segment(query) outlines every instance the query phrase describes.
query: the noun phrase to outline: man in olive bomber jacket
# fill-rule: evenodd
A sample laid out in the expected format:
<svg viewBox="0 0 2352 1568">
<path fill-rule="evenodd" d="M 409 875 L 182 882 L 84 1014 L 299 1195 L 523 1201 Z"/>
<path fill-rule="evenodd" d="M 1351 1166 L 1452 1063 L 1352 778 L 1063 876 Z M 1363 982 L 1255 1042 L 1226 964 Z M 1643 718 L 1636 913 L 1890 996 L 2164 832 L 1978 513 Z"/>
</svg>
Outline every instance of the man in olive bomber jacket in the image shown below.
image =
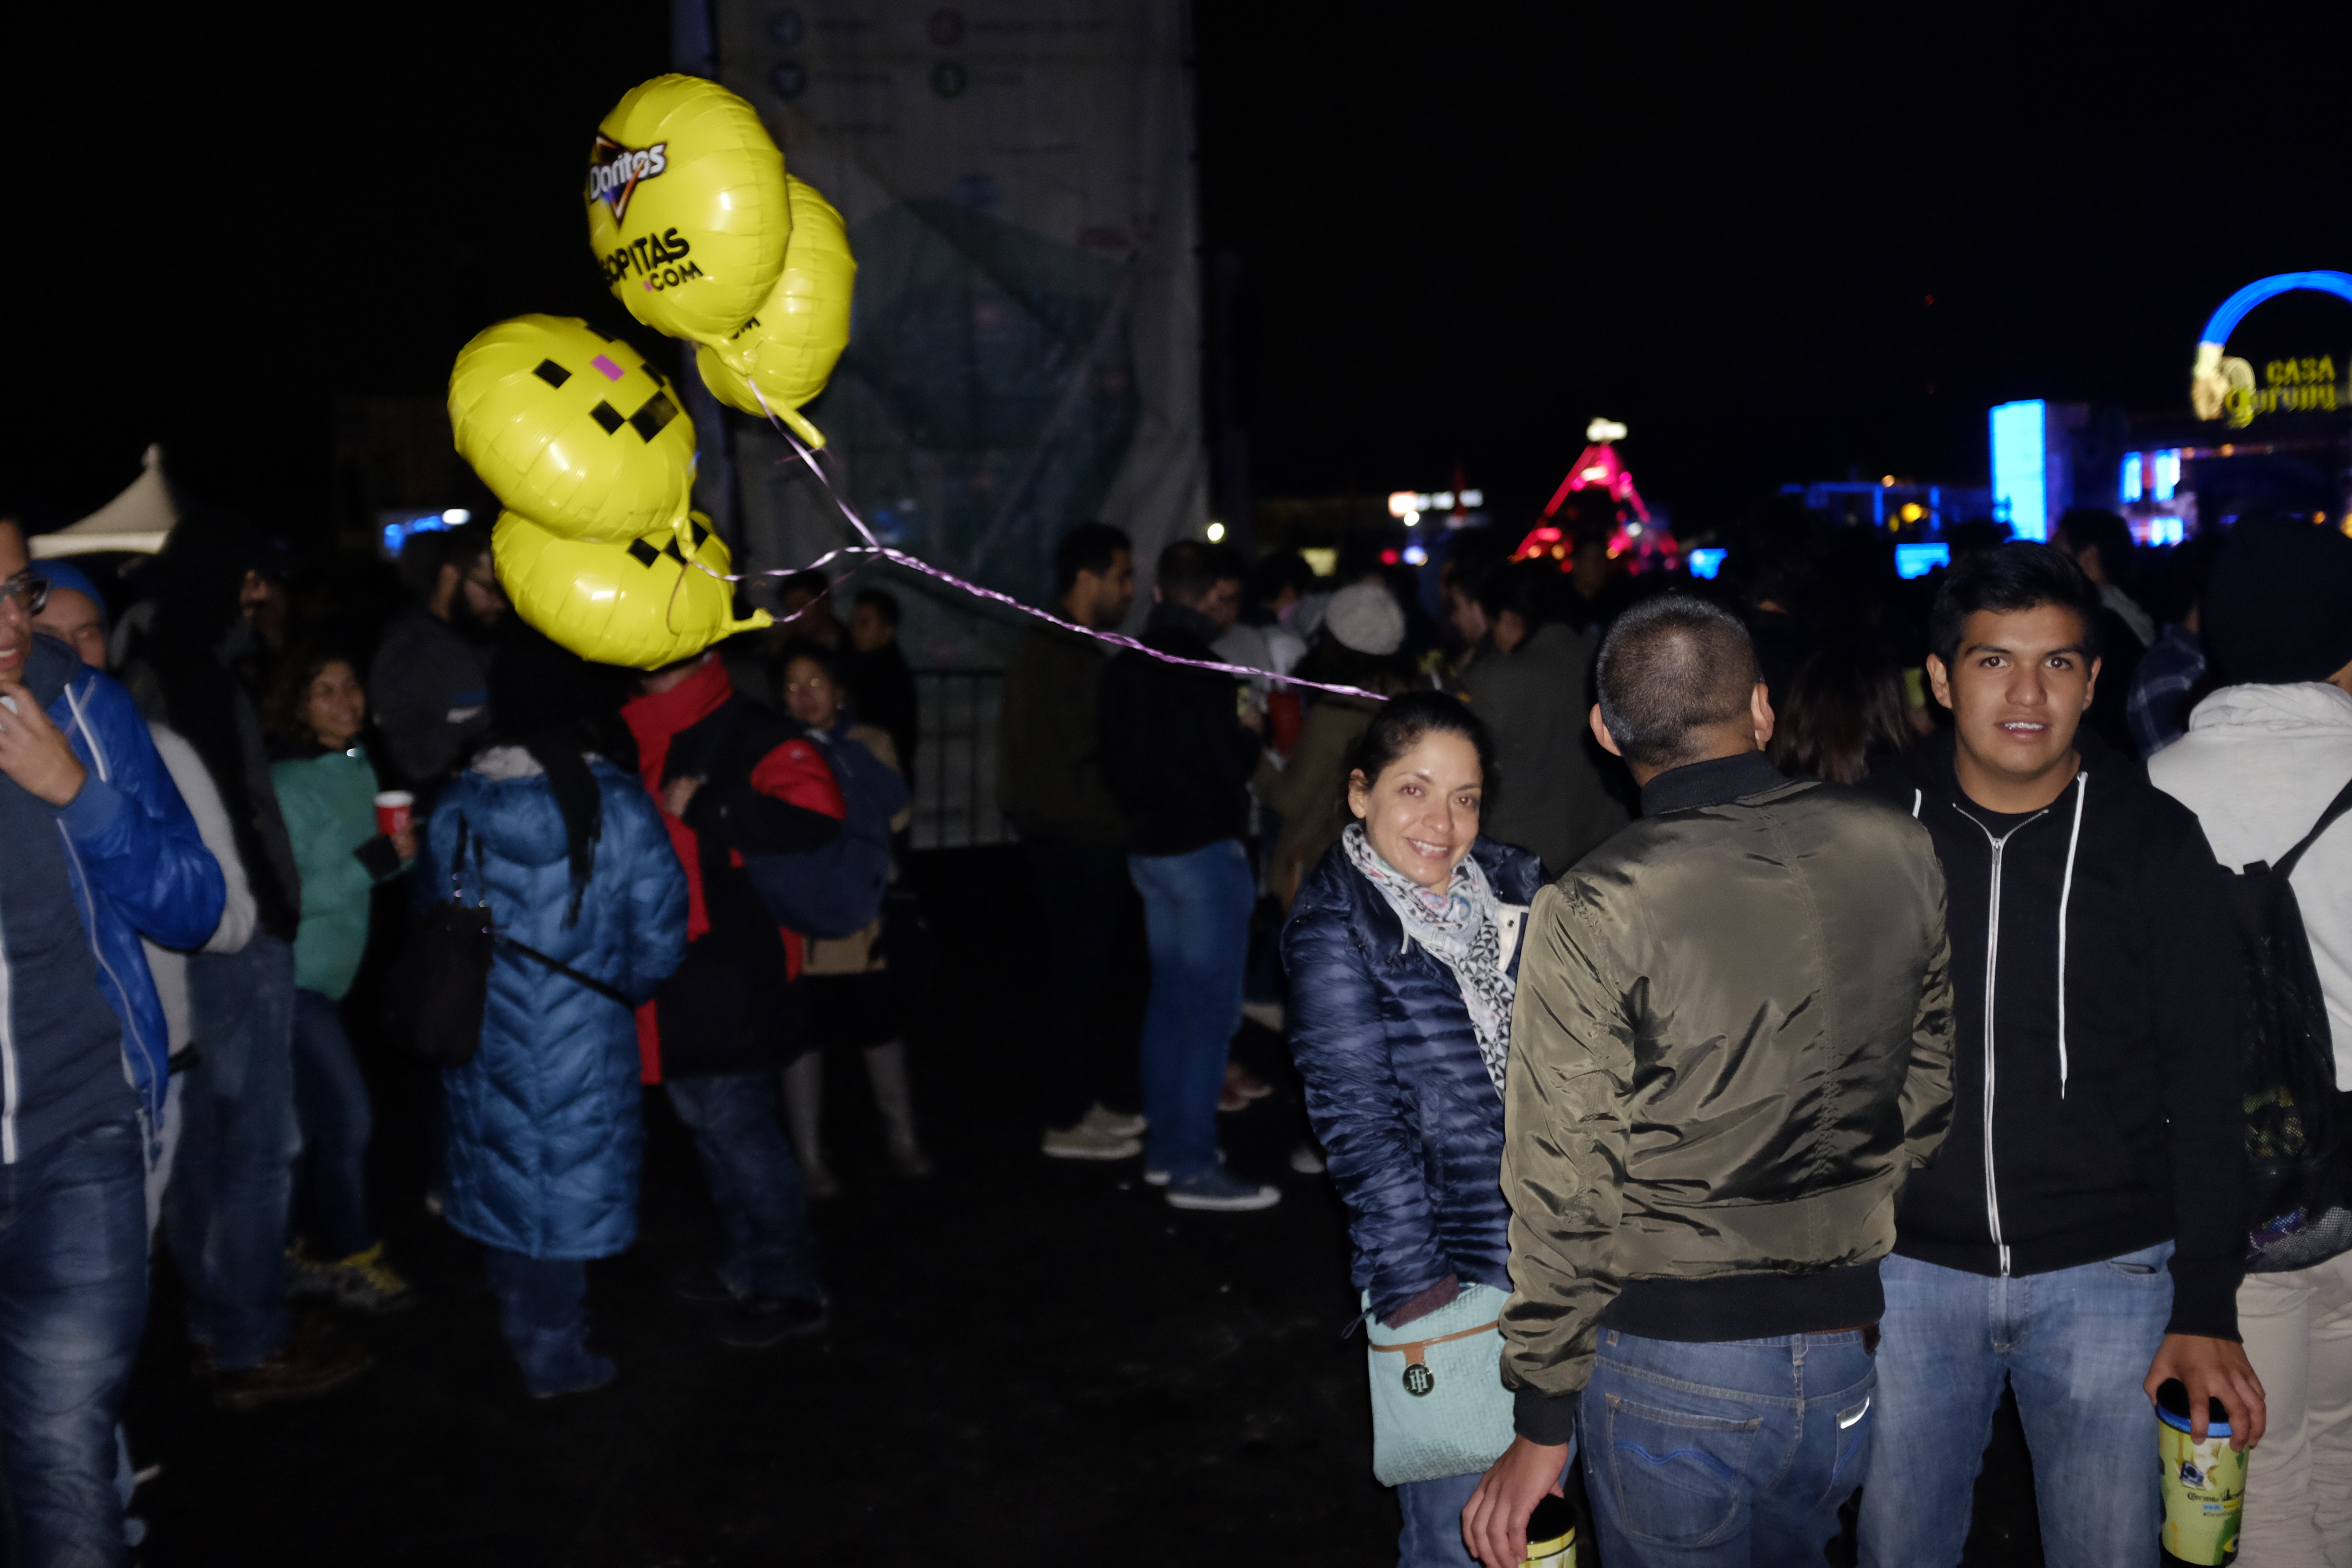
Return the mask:
<svg viewBox="0 0 2352 1568">
<path fill-rule="evenodd" d="M 1601 653 L 1595 734 L 1633 767 L 1644 813 L 1538 896 L 1529 917 L 1511 1038 L 1502 1183 L 1511 1206 L 1513 1296 L 1503 1314 L 1503 1379 L 1516 1390 L 1516 1437 L 1465 1510 L 1465 1542 L 1490 1568 L 1519 1563 L 1528 1514 L 1558 1476 L 1572 1430 L 1579 1437 L 1603 1559 L 1616 1568 L 1664 1561 L 1795 1562 L 1818 1554 L 1867 1456 L 1879 1263 L 1894 1243 L 1896 1194 L 1944 1139 L 1949 1117 L 1953 1031 L 1942 875 L 1927 836 L 1902 814 L 1842 785 L 1784 777 L 1760 752 L 1773 720 L 1745 628 L 1728 613 L 1693 598 L 1668 595 L 1619 618 Z"/>
</svg>

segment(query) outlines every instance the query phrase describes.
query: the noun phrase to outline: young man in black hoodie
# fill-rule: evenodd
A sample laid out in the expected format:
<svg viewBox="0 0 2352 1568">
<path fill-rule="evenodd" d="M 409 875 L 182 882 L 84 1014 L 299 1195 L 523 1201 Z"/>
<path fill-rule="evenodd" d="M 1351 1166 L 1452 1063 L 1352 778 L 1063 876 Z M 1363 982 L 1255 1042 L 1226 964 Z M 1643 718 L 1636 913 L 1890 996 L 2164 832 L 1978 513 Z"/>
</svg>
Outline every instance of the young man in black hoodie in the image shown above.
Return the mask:
<svg viewBox="0 0 2352 1568">
<path fill-rule="evenodd" d="M 1239 1026 L 1255 880 L 1243 843 L 1248 824 L 1247 784 L 1260 763 L 1263 719 L 1235 678 L 1129 652 L 1112 659 L 1102 679 L 1098 720 L 1102 780 L 1134 830 L 1128 869 L 1145 904 L 1152 976 L 1141 1050 L 1149 1139 L 1146 1150 L 1146 1180 L 1165 1183 L 1172 1207 L 1215 1211 L 1262 1209 L 1279 1201 L 1279 1189 L 1241 1180 L 1224 1172 L 1218 1156 L 1214 1119 L 1231 1038 Z M 1159 561 L 1153 608 L 1142 639 L 1147 647 L 1182 659 L 1217 663 L 1212 644 L 1222 632 L 1218 597 L 1238 593 L 1212 547 L 1190 539 L 1168 546 Z"/>
<path fill-rule="evenodd" d="M 1872 782 L 1929 828 L 1946 872 L 1958 1031 L 1954 1130 L 1936 1163 L 1910 1178 L 1899 1210 L 1895 1255 L 1885 1260 L 1877 1432 L 1861 1510 L 1861 1563 L 1881 1568 L 1957 1563 L 1969 1527 L 1973 1485 L 2004 1379 L 2014 1388 L 2033 1458 L 2045 1561 L 2054 1568 L 2155 1562 L 2160 1521 L 2152 1394 L 2167 1378 L 2185 1381 L 2201 1438 L 2208 1396 L 2228 1407 L 2235 1443 L 2250 1447 L 2263 1432 L 2263 1392 L 2238 1341 L 2235 1302 L 2245 1221 L 2236 1050 L 2245 999 L 2218 866 L 2193 814 L 2150 786 L 2142 769 L 2080 728 L 2099 679 L 2099 596 L 2077 567 L 2049 546 L 2013 542 L 1956 565 L 1939 589 L 1927 672 L 1955 728 Z"/>
</svg>

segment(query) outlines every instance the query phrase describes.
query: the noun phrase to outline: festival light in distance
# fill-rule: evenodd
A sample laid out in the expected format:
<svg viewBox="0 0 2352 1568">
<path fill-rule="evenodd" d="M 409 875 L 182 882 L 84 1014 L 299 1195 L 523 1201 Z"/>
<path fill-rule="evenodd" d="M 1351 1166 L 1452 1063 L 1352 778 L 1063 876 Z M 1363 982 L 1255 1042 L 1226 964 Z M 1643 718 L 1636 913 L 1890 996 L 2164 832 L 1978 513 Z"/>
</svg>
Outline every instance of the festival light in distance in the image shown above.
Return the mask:
<svg viewBox="0 0 2352 1568">
<path fill-rule="evenodd" d="M 1685 558 L 1693 577 L 1711 581 L 1717 576 L 1727 554 L 1726 548 L 1696 548 L 1687 552 Z"/>
<path fill-rule="evenodd" d="M 2170 500 L 2174 498 L 2180 477 L 2181 466 L 2181 454 L 2179 448 L 2159 449 L 2153 456 L 2154 480 L 2151 499 L 2159 501 Z"/>
<path fill-rule="evenodd" d="M 1928 543 L 1896 543 L 1895 548 L 1895 563 L 1898 577 L 1907 580 L 1920 578 L 1937 567 L 1949 565 L 1949 546 L 1946 542 Z"/>
<path fill-rule="evenodd" d="M 2126 455 L 2122 463 L 2119 482 L 2119 497 L 2124 503 L 2133 503 L 2143 500 L 2142 457 L 2137 452 Z"/>
<path fill-rule="evenodd" d="M 1223 522 L 1212 521 L 1207 526 L 1206 536 L 1209 542 L 1213 543 L 1220 542 L 1224 539 L 1226 531 Z"/>
<path fill-rule="evenodd" d="M 1995 519 L 2009 521 L 2015 538 L 2038 542 L 2045 540 L 2048 527 L 2044 432 L 2046 411 L 2045 399 L 2018 400 L 1995 406 L 1990 414 Z"/>
<path fill-rule="evenodd" d="M 1428 557 L 1427 552 L 1420 544 L 1416 543 L 1406 547 L 1401 554 L 1403 563 L 1418 567 L 1426 563 Z"/>
</svg>

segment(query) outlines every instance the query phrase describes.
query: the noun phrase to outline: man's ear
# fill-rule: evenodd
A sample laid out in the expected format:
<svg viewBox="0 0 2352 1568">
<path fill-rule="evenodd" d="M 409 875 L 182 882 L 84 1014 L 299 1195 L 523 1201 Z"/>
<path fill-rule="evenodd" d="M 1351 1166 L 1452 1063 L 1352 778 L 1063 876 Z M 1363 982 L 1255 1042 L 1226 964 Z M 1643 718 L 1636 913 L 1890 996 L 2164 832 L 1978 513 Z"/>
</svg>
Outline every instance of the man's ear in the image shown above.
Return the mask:
<svg viewBox="0 0 2352 1568">
<path fill-rule="evenodd" d="M 1948 710 L 1954 707 L 1950 688 L 1948 671 L 1940 658 L 1931 653 L 1926 657 L 1925 667 L 1931 691 L 1936 700 Z"/>
<path fill-rule="evenodd" d="M 1768 686 L 1759 679 L 1754 686 L 1751 695 L 1751 713 L 1758 749 L 1762 750 L 1769 746 L 1776 726 L 1776 716 L 1769 701 Z"/>
<path fill-rule="evenodd" d="M 2083 701 L 2083 711 L 2086 713 L 2093 701 L 2096 682 L 2103 665 L 2103 660 L 2095 658 L 2089 662 L 2089 678 L 2086 685 Z"/>
<path fill-rule="evenodd" d="M 1622 750 L 1604 722 L 1601 707 L 1596 703 L 1591 707 L 1589 718 L 1590 727 L 1598 743 L 1612 755 L 1622 756 Z"/>
</svg>

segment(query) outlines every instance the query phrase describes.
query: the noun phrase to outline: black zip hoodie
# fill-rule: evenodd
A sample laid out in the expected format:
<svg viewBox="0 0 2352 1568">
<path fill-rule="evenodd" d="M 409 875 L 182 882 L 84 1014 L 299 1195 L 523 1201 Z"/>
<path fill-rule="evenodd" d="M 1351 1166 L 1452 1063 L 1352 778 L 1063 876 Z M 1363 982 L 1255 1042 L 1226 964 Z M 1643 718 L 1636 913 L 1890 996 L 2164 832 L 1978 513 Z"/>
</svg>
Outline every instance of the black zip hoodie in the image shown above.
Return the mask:
<svg viewBox="0 0 2352 1568">
<path fill-rule="evenodd" d="M 1870 784 L 1930 829 L 1946 872 L 1958 1033 L 1953 1129 L 1936 1163 L 1910 1177 L 1898 1214 L 1897 1254 L 1981 1275 L 2032 1275 L 2105 1259 L 2173 1239 L 2171 1331 L 2237 1340 L 2235 1300 L 2244 1247 L 2242 1127 L 2236 1076 L 2246 984 L 2225 911 L 2223 878 L 2194 814 L 2148 784 L 2144 769 L 2083 731 L 2076 737 L 2083 767 L 2063 795 L 2040 812 L 2007 818 L 1969 802 L 1958 784 L 1949 732 L 1874 771 Z"/>
</svg>

